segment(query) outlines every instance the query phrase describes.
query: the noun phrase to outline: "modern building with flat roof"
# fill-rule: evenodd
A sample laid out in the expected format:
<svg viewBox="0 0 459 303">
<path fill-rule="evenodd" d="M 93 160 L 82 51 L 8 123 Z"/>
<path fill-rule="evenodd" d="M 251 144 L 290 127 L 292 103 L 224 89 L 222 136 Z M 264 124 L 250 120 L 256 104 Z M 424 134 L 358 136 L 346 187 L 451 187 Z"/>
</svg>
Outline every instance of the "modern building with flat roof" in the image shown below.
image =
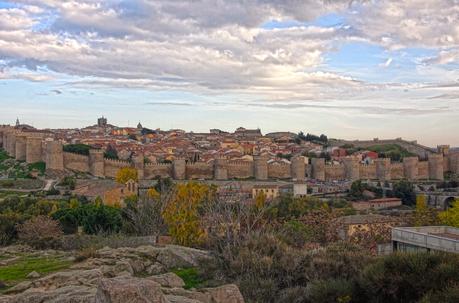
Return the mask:
<svg viewBox="0 0 459 303">
<path fill-rule="evenodd" d="M 439 251 L 455 253 L 459 253 L 459 228 L 444 226 L 425 226 L 421 227 L 392 227 L 392 242 L 394 251 Z"/>
</svg>

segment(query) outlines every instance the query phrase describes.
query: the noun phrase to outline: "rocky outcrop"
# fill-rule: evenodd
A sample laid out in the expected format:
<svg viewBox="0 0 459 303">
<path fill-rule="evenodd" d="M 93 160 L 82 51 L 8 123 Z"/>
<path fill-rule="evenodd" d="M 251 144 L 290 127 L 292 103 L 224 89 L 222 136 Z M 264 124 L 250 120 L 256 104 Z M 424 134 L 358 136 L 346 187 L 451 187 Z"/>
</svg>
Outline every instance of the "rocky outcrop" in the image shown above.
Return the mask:
<svg viewBox="0 0 459 303">
<path fill-rule="evenodd" d="M 174 268 L 198 266 L 200 260 L 209 258 L 208 253 L 200 250 L 171 245 L 162 247 L 148 246 L 143 246 L 136 248 L 120 248 L 116 249 L 104 248 L 96 252 L 94 257 L 75 264 L 68 270 L 50 274 L 44 277 L 34 278 L 32 274 L 30 279 L 16 285 L 8 290 L 6 295 L 0 297 L 0 303 L 122 303 L 126 302 L 147 303 L 243 303 L 244 301 L 236 285 L 226 285 L 215 288 L 195 289 L 186 290 L 184 281 L 177 275 L 168 271 Z"/>
</svg>

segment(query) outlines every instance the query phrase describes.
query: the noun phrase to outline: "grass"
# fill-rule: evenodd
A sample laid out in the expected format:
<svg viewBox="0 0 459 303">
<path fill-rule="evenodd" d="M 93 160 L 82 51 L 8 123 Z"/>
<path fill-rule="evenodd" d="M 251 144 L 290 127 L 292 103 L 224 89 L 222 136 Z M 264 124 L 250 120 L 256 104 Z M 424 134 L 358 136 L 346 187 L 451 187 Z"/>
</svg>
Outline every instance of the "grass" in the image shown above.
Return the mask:
<svg viewBox="0 0 459 303">
<path fill-rule="evenodd" d="M 173 270 L 171 271 L 174 273 L 178 276 L 184 281 L 185 285 L 184 287 L 185 289 L 198 288 L 204 281 L 200 276 L 197 269 L 193 267 L 183 269 L 181 268 Z"/>
<path fill-rule="evenodd" d="M 41 275 L 57 271 L 68 268 L 72 263 L 71 261 L 64 260 L 58 257 L 51 257 L 47 258 L 43 257 L 23 257 L 16 262 L 10 265 L 0 267 L 0 281 L 7 282 L 8 284 L 12 283 L 16 283 L 26 279 L 26 277 L 30 272 L 35 271 L 41 274 Z"/>
</svg>

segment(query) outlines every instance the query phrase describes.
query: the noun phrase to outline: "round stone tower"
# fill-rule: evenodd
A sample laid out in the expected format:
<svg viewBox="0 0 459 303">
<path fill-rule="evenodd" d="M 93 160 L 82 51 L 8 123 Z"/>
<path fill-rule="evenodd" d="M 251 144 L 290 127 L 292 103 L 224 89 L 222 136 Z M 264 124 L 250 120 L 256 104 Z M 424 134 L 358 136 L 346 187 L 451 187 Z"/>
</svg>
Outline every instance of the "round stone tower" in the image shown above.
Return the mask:
<svg viewBox="0 0 459 303">
<path fill-rule="evenodd" d="M 105 176 L 104 165 L 104 151 L 102 150 L 94 149 L 90 149 L 89 152 L 89 166 L 90 174 L 97 177 L 103 177 Z"/>
<path fill-rule="evenodd" d="M 267 158 L 264 156 L 254 156 L 254 176 L 256 180 L 267 180 L 268 178 L 268 169 Z"/>
<path fill-rule="evenodd" d="M 405 178 L 409 180 L 416 180 L 418 177 L 418 157 L 405 157 L 403 160 L 404 174 Z"/>
<path fill-rule="evenodd" d="M 428 158 L 429 175 L 429 179 L 438 180 L 443 180 L 444 178 L 443 165 L 443 155 L 441 154 L 430 154 Z"/>
<path fill-rule="evenodd" d="M 323 158 L 313 158 L 311 159 L 312 171 L 312 178 L 317 180 L 324 181 L 325 181 L 325 159 Z"/>
<path fill-rule="evenodd" d="M 139 153 L 141 154 L 138 154 L 134 157 L 133 158 L 134 167 L 137 171 L 138 175 L 138 179 L 140 180 L 144 179 L 145 166 L 145 162 L 144 158 L 145 158 L 143 153 Z"/>
<path fill-rule="evenodd" d="M 217 180 L 226 180 L 228 179 L 227 160 L 224 158 L 216 158 L 214 161 L 214 179 Z"/>
<path fill-rule="evenodd" d="M 23 134 L 21 134 L 16 137 L 15 155 L 15 159 L 21 161 L 25 161 L 26 159 L 26 136 Z"/>
<path fill-rule="evenodd" d="M 27 137 L 26 140 L 26 162 L 28 163 L 32 163 L 41 162 L 42 160 L 42 139 L 39 137 Z"/>
<path fill-rule="evenodd" d="M 449 163 L 449 170 L 454 173 L 457 174 L 459 174 L 459 152 L 454 152 L 456 153 L 451 153 L 448 155 Z"/>
<path fill-rule="evenodd" d="M 360 170 L 359 163 L 358 159 L 357 159 L 353 157 L 347 157 L 343 159 L 345 174 L 345 179 L 353 181 L 361 179 L 360 178 Z"/>
<path fill-rule="evenodd" d="M 303 156 L 296 156 L 292 158 L 291 163 L 291 175 L 292 179 L 300 181 L 304 181 L 305 179 L 306 174 L 305 159 Z"/>
<path fill-rule="evenodd" d="M 376 168 L 376 176 L 378 180 L 383 181 L 391 180 L 391 163 L 390 158 L 380 158 L 375 160 Z"/>
<path fill-rule="evenodd" d="M 172 164 L 173 174 L 173 178 L 176 180 L 184 180 L 186 177 L 186 163 L 185 159 L 175 159 Z"/>
<path fill-rule="evenodd" d="M 60 171 L 64 170 L 63 155 L 63 146 L 61 142 L 59 141 L 47 141 L 46 144 L 46 153 L 45 151 L 46 157 L 45 156 L 46 162 L 46 169 L 49 170 L 60 170 Z"/>
<path fill-rule="evenodd" d="M 12 131 L 7 134 L 7 150 L 6 150 L 9 156 L 14 157 L 15 157 L 16 153 L 15 151 L 16 147 L 16 136 L 15 131 Z"/>
</svg>

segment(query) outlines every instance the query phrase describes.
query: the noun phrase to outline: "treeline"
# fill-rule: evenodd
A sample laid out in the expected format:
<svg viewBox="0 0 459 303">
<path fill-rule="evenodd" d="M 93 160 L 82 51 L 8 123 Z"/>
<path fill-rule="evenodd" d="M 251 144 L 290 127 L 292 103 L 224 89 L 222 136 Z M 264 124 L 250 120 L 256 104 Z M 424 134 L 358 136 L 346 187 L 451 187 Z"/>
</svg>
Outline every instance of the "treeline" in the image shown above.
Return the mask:
<svg viewBox="0 0 459 303">
<path fill-rule="evenodd" d="M 328 138 L 326 135 L 322 134 L 319 136 L 313 134 L 307 133 L 305 136 L 303 132 L 299 132 L 296 138 L 297 143 L 298 143 L 302 141 L 309 141 L 322 144 L 327 144 L 328 142 Z"/>
</svg>

